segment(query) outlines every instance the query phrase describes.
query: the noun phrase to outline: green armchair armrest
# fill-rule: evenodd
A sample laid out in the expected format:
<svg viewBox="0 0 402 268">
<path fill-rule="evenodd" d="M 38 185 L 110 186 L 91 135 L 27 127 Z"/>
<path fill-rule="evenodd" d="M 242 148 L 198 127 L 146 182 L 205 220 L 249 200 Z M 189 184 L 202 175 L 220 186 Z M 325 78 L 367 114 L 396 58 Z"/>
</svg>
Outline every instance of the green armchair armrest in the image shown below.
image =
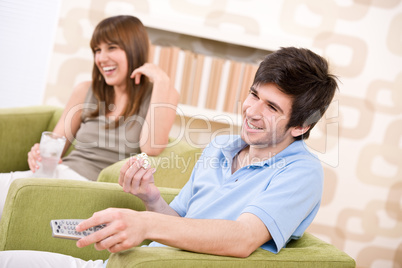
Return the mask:
<svg viewBox="0 0 402 268">
<path fill-rule="evenodd" d="M 4 173 L 14 171 L 23 171 L 29 169 L 27 161 L 27 154 L 35 143 L 39 142 L 43 131 L 51 131 L 55 126 L 62 113 L 63 109 L 49 106 L 31 106 L 33 107 L 14 108 L 0 109 L 0 173 Z"/>
<path fill-rule="evenodd" d="M 140 210 L 145 210 L 142 201 L 128 193 L 124 193 L 119 185 L 108 183 L 45 179 L 21 179 L 13 182 L 6 200 L 6 204 L 0 224 L 0 250 L 37 250 L 55 252 L 70 255 L 84 259 L 105 259 L 110 258 L 107 267 L 228 267 L 356 267 L 353 259 L 335 247 L 307 233 L 300 240 L 290 242 L 287 248 L 281 250 L 280 254 L 275 254 L 259 249 L 247 258 L 242 259 L 189 252 L 168 247 L 164 248 L 156 248 L 138 247 L 122 252 L 110 255 L 108 251 L 97 251 L 91 246 L 81 249 L 77 248 L 74 241 L 52 238 L 50 224 L 50 219 L 79 218 L 88 218 L 95 212 L 110 207 L 119 207 Z M 169 204 L 179 191 L 178 189 L 160 188 L 163 197 Z"/>
<path fill-rule="evenodd" d="M 111 207 L 128 208 L 140 211 L 145 209 L 141 200 L 134 196 L 124 192 L 118 184 L 51 179 L 20 179 L 13 182 L 9 191 L 0 224 L 0 250 L 33 250 L 46 251 L 66 254 L 86 260 L 93 259 L 106 259 L 110 256 L 108 251 L 97 251 L 91 246 L 81 249 L 75 247 L 75 241 L 55 238 L 51 234 L 50 219 L 87 219 L 95 212 Z M 179 191 L 178 189 L 160 188 L 162 196 L 169 204 Z"/>
<path fill-rule="evenodd" d="M 190 146 L 187 142 L 169 139 L 169 144 L 162 153 L 155 157 L 149 156 L 151 166 L 156 168 L 156 172 L 154 174 L 155 185 L 159 187 L 166 187 L 180 189 L 183 187 L 190 177 L 194 166 L 201 154 L 202 149 L 197 148 Z M 102 170 L 98 177 L 98 182 L 112 182 L 117 183 L 118 181 L 120 169 L 127 160 L 127 158 L 114 164 Z"/>
<path fill-rule="evenodd" d="M 310 268 L 314 267 L 321 268 L 337 267 L 342 268 L 355 267 L 355 261 L 345 253 L 339 250 L 331 244 L 326 243 L 310 234 L 306 232 L 302 238 L 296 241 L 291 241 L 286 248 L 282 249 L 278 254 L 275 254 L 259 248 L 247 258 L 238 258 L 196 253 L 185 251 L 170 247 L 164 248 L 151 248 L 145 247 L 135 248 L 119 253 L 111 254 L 107 267 L 119 267 L 134 268 L 143 267 L 152 268 L 156 267 L 163 268 L 190 267 L 217 267 L 221 268 L 225 267 L 230 268 L 242 267 L 265 268 L 270 267 L 274 268 L 289 267 L 303 267 Z"/>
</svg>

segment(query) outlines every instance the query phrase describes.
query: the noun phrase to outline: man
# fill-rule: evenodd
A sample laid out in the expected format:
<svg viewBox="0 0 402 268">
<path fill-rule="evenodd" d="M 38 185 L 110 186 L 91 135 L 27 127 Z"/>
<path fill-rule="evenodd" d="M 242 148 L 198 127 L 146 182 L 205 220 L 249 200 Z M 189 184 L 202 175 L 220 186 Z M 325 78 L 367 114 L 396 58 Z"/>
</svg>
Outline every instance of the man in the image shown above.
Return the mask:
<svg viewBox="0 0 402 268">
<path fill-rule="evenodd" d="M 107 209 L 96 213 L 77 227 L 78 232 L 96 225 L 107 224 L 105 228 L 77 241 L 77 247 L 83 247 L 94 243 L 96 249 L 117 252 L 139 245 L 145 239 L 154 240 L 149 246 L 161 246 L 166 245 L 190 251 L 210 254 L 241 257 L 247 257 L 259 247 L 277 253 L 291 239 L 296 239 L 300 237 L 316 215 L 321 201 L 323 173 L 319 160 L 308 151 L 303 141 L 332 101 L 337 85 L 335 76 L 329 74 L 327 62 L 319 56 L 308 50 L 290 47 L 281 49 L 267 56 L 259 66 L 249 93 L 243 104 L 243 124 L 240 136 L 219 136 L 206 147 L 197 163 L 189 180 L 180 193 L 169 206 L 162 198 L 153 181 L 154 168 L 143 168 L 143 159 L 134 159 L 125 163 L 121 170 L 119 182 L 124 191 L 134 194 L 144 202 L 147 211 L 141 212 L 125 209 Z M 81 260 L 58 254 L 46 253 L 53 263 L 81 262 Z M 31 264 L 36 261 L 43 263 L 43 258 L 36 258 L 37 253 L 33 253 L 29 258 Z M 102 261 L 95 261 L 94 265 L 102 265 Z M 13 259 L 12 253 L 8 253 L 7 258 Z M 83 265 L 89 264 L 83 261 Z"/>
</svg>

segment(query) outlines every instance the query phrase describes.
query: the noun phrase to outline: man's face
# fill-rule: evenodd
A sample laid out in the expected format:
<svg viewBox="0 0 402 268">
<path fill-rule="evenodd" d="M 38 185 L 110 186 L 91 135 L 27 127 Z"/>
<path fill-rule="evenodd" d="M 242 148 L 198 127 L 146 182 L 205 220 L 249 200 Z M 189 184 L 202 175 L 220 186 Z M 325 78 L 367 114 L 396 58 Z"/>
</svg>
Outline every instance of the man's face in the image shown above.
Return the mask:
<svg viewBox="0 0 402 268">
<path fill-rule="evenodd" d="M 243 122 L 241 134 L 243 140 L 252 146 L 258 146 L 258 148 L 275 148 L 281 150 L 287 147 L 293 141 L 292 128 L 288 128 L 286 127 L 291 114 L 292 98 L 281 91 L 277 87 L 274 83 L 269 83 L 250 88 L 249 94 L 243 104 L 242 110 L 243 116 Z"/>
</svg>

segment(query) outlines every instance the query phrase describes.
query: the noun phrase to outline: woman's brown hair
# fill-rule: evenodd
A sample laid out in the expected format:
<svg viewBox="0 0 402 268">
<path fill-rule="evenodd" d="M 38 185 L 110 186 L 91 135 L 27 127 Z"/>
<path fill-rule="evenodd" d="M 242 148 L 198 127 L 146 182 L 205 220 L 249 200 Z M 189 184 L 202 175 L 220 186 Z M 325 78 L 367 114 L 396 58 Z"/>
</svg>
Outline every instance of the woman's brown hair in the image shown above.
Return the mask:
<svg viewBox="0 0 402 268">
<path fill-rule="evenodd" d="M 138 113 L 140 107 L 150 83 L 147 77 L 142 76 L 140 82 L 137 86 L 133 79 L 129 78 L 132 71 L 146 63 L 148 59 L 149 43 L 148 35 L 144 26 L 140 20 L 133 16 L 114 16 L 103 20 L 96 26 L 90 42 L 90 46 L 95 56 L 95 49 L 101 42 L 116 44 L 125 51 L 128 64 L 128 72 L 126 80 L 128 99 L 126 107 L 121 115 L 126 119 L 130 116 Z M 90 116 L 99 116 L 101 107 L 104 105 L 106 114 L 111 111 L 109 106 L 114 103 L 114 91 L 112 86 L 106 84 L 105 80 L 94 61 L 92 76 L 92 87 L 93 93 L 98 102 L 97 109 Z M 120 123 L 116 120 L 116 126 Z"/>
</svg>

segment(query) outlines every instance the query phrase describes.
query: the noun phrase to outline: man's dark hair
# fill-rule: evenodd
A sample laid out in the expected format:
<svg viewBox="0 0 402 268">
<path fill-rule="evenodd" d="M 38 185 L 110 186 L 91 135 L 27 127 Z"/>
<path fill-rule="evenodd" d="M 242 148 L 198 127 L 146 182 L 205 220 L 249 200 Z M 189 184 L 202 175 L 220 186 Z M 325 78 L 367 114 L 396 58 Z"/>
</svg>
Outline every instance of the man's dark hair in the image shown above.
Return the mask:
<svg viewBox="0 0 402 268">
<path fill-rule="evenodd" d="M 291 47 L 281 48 L 273 53 L 266 56 L 259 66 L 254 79 L 253 86 L 256 86 L 268 83 L 275 83 L 282 92 L 292 97 L 293 101 L 292 105 L 291 114 L 287 127 L 304 126 L 310 126 L 310 129 L 303 135 L 296 137 L 296 140 L 307 139 L 311 130 L 322 116 L 330 104 L 337 88 L 337 77 L 329 73 L 327 61 L 322 57 L 307 49 Z"/>
</svg>

